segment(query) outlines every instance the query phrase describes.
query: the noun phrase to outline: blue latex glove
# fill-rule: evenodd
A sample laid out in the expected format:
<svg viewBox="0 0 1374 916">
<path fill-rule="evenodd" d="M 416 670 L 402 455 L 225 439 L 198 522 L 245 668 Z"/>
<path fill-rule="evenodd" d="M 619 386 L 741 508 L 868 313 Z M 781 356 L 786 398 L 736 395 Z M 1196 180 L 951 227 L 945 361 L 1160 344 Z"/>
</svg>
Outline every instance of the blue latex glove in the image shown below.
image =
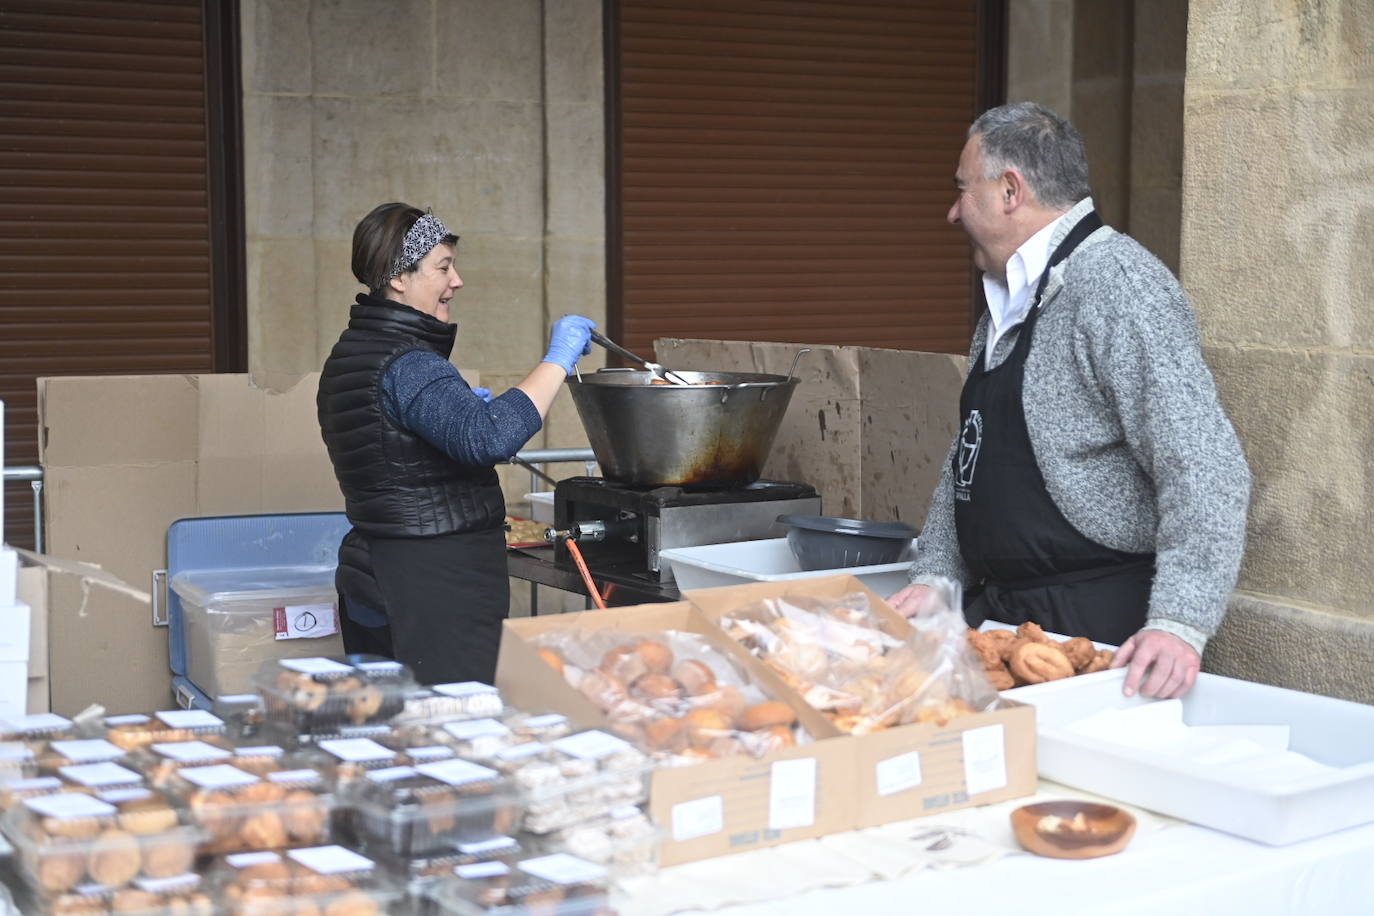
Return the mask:
<svg viewBox="0 0 1374 916">
<path fill-rule="evenodd" d="M 543 361 L 557 364 L 564 369 L 566 373 L 571 374 L 578 359 L 590 352 L 590 332 L 597 324 L 590 319 L 579 315 L 567 315 L 557 320 L 552 328 L 548 352 Z"/>
<path fill-rule="evenodd" d="M 482 387 L 473 387 L 470 390 L 484 401 L 490 403 L 493 399 L 492 393 L 489 389 Z"/>
</svg>

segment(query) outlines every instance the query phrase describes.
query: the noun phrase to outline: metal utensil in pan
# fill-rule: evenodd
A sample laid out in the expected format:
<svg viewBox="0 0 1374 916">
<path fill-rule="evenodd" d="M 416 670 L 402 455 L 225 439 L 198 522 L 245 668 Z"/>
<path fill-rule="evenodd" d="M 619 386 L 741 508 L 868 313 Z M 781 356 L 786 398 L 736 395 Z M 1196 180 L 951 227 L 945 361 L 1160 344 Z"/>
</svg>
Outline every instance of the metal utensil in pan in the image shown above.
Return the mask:
<svg viewBox="0 0 1374 916">
<path fill-rule="evenodd" d="M 650 372 L 654 377 L 675 385 L 690 385 L 691 383 L 674 371 L 665 368 L 660 364 L 643 359 L 634 353 L 613 342 L 593 329 L 590 334 L 592 341 L 618 355 L 642 366 Z"/>
</svg>

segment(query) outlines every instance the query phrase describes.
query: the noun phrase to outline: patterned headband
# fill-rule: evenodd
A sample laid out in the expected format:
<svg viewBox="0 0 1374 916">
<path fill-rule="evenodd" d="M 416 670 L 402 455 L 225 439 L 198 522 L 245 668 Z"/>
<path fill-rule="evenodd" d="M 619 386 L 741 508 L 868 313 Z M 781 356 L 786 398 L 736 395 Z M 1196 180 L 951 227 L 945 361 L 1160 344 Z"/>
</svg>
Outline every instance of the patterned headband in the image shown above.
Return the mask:
<svg viewBox="0 0 1374 916">
<path fill-rule="evenodd" d="M 392 268 L 386 279 L 390 280 L 421 260 L 437 245 L 451 234 L 443 222 L 431 214 L 427 213 L 420 216 L 408 231 L 404 239 L 402 251 L 393 263 Z"/>
</svg>

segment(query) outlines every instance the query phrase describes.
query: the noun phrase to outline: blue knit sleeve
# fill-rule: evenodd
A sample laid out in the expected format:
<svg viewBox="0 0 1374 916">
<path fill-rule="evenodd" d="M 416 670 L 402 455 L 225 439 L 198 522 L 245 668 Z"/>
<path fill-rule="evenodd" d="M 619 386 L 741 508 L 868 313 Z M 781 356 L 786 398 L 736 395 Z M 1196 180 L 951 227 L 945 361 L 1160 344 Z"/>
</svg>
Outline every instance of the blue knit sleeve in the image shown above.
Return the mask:
<svg viewBox="0 0 1374 916">
<path fill-rule="evenodd" d="M 543 426 L 538 411 L 525 393 L 515 387 L 488 403 L 474 393 L 452 364 L 435 353 L 418 350 L 403 354 L 389 365 L 382 379 L 382 406 L 389 417 L 401 427 L 419 436 L 458 462 L 469 465 L 488 466 L 503 462 L 516 453 Z"/>
</svg>

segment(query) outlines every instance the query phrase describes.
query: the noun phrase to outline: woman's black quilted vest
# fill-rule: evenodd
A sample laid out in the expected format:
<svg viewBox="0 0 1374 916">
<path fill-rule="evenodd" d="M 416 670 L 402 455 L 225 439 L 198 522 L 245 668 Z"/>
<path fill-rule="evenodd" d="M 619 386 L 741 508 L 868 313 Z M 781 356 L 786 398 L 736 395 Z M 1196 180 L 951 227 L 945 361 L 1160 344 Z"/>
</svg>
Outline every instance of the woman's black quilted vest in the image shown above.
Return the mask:
<svg viewBox="0 0 1374 916">
<path fill-rule="evenodd" d="M 414 349 L 426 349 L 448 358 L 454 344 L 456 326 L 394 302 L 360 294 L 351 310 L 349 324 L 323 366 L 316 406 L 325 444 L 342 491 L 348 520 L 362 533 L 385 537 L 432 536 L 493 529 L 504 524 L 505 506 L 496 471 L 493 467 L 463 465 L 392 421 L 381 406 L 381 380 L 390 361 Z"/>
</svg>

